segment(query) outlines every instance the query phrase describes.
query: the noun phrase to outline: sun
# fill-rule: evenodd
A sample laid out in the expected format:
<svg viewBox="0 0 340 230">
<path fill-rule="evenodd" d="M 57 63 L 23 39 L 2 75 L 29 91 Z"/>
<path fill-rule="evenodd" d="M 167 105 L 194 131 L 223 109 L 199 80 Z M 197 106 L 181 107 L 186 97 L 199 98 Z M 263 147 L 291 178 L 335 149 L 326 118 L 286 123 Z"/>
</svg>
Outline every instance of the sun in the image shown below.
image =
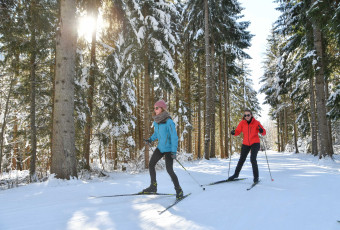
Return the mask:
<svg viewBox="0 0 340 230">
<path fill-rule="evenodd" d="M 101 27 L 101 19 L 102 18 L 98 17 L 97 22 L 94 17 L 85 15 L 84 16 L 80 16 L 78 19 L 78 37 L 83 37 L 86 41 L 90 43 L 92 40 L 92 34 L 95 29 L 98 37 Z"/>
</svg>

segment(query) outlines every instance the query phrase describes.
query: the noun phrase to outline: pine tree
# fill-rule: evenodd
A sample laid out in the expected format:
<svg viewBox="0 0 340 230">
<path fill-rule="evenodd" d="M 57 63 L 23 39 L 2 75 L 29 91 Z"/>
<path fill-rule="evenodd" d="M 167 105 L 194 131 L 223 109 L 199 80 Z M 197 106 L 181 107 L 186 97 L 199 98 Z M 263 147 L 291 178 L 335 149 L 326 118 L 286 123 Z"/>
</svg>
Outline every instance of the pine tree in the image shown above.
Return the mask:
<svg viewBox="0 0 340 230">
<path fill-rule="evenodd" d="M 56 59 L 55 95 L 54 108 L 52 155 L 51 173 L 55 173 L 57 178 L 68 179 L 72 177 L 77 177 L 75 149 L 75 132 L 73 115 L 74 109 L 74 83 L 75 67 L 76 45 L 76 31 L 74 30 L 76 5 L 74 0 L 62 0 L 60 3 L 60 29 L 57 34 Z"/>
</svg>

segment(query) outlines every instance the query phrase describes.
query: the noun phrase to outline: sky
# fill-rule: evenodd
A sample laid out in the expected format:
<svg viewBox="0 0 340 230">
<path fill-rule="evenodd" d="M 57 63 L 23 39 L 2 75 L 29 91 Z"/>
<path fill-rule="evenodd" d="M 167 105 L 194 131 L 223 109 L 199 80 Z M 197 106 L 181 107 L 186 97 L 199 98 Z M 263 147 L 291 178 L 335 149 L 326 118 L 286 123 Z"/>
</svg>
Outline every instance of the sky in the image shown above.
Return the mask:
<svg viewBox="0 0 340 230">
<path fill-rule="evenodd" d="M 251 48 L 245 51 L 253 58 L 245 62 L 248 64 L 251 71 L 250 76 L 254 83 L 254 88 L 257 92 L 261 87 L 259 82 L 261 77 L 263 74 L 263 70 L 262 68 L 265 55 L 267 40 L 271 30 L 273 24 L 279 16 L 280 12 L 274 9 L 277 7 L 277 3 L 273 3 L 273 0 L 239 0 L 243 8 L 245 8 L 242 12 L 244 16 L 243 20 L 252 22 L 251 23 L 248 29 L 254 36 L 252 39 L 252 44 Z M 259 94 L 258 97 L 260 104 L 261 108 L 262 108 L 260 121 L 263 123 L 269 120 L 269 105 L 263 105 L 264 98 L 264 94 Z"/>
</svg>

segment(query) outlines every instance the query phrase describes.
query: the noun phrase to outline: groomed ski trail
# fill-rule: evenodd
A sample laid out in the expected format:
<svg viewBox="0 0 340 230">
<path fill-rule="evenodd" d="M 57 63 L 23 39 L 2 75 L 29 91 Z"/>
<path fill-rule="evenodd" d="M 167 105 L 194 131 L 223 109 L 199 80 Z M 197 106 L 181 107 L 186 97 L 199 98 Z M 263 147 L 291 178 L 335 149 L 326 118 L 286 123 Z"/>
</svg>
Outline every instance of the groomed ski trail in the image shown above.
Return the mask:
<svg viewBox="0 0 340 230">
<path fill-rule="evenodd" d="M 176 199 L 172 196 L 141 196 L 89 199 L 91 195 L 99 196 L 113 194 L 135 193 L 150 185 L 150 178 L 148 172 L 139 174 L 111 173 L 109 178 L 86 181 L 76 180 L 65 181 L 52 179 L 42 183 L 32 184 L 0 192 L 0 229 L 4 230 L 35 229 L 33 230 L 85 229 L 148 229 L 215 229 L 242 230 L 246 229 L 259 230 L 284 230 L 288 229 L 311 230 L 318 230 L 322 229 L 333 230 L 340 229 L 338 221 L 340 202 L 339 196 L 340 186 L 340 156 L 335 156 L 337 161 L 325 160 L 319 161 L 308 155 L 302 154 L 280 153 L 267 151 L 274 182 L 270 178 L 264 153 L 259 151 L 258 160 L 261 182 L 251 191 L 245 190 L 252 184 L 252 169 L 248 158 L 239 176 L 249 179 L 231 183 L 223 183 L 217 186 L 208 186 L 205 191 L 175 162 L 175 171 L 185 194 L 192 193 L 185 201 L 179 203 L 161 215 L 157 212 L 164 209 Z M 212 159 L 183 163 L 187 170 L 202 184 L 206 184 L 227 178 L 229 160 Z M 173 185 L 169 176 L 165 170 L 157 170 L 158 193 L 174 193 Z M 237 165 L 238 156 L 232 158 L 231 174 Z"/>
</svg>

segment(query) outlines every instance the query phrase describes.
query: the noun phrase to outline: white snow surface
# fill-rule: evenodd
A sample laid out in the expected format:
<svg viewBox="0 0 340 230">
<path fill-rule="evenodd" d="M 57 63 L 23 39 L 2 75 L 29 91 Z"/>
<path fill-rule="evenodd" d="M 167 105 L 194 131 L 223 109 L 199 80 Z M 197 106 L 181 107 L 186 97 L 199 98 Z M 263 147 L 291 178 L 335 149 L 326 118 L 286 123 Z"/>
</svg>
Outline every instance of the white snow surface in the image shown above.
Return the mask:
<svg viewBox="0 0 340 230">
<path fill-rule="evenodd" d="M 335 161 L 328 159 L 319 161 L 310 155 L 303 154 L 279 153 L 272 151 L 267 151 L 268 158 L 274 180 L 271 181 L 264 152 L 259 152 L 258 160 L 261 182 L 250 191 L 245 190 L 252 184 L 252 169 L 248 158 L 239 177 L 246 177 L 246 180 L 211 186 L 207 186 L 205 192 L 178 163 L 174 164 L 176 174 L 185 193 L 193 193 L 188 197 L 161 215 L 157 213 L 174 201 L 174 197 L 168 196 L 141 196 L 106 198 L 90 198 L 94 196 L 133 193 L 137 192 L 148 186 L 150 179 L 147 171 L 141 174 L 111 173 L 110 177 L 102 179 L 96 178 L 87 181 L 77 180 L 65 181 L 51 178 L 46 182 L 31 184 L 0 192 L 0 230 L 17 230 L 21 229 L 44 230 L 65 229 L 69 230 L 124 229 L 144 229 L 148 230 L 157 229 L 217 229 L 240 230 L 319 230 L 323 229 L 332 230 L 340 229 L 340 207 L 340 156 L 336 155 Z M 183 164 L 190 173 L 199 183 L 204 184 L 227 178 L 229 160 L 212 159 L 189 162 Z M 165 170 L 157 170 L 158 192 L 169 193 L 174 193 L 173 185 Z M 234 171 L 238 158 L 237 154 L 232 160 L 230 174 Z"/>
</svg>

